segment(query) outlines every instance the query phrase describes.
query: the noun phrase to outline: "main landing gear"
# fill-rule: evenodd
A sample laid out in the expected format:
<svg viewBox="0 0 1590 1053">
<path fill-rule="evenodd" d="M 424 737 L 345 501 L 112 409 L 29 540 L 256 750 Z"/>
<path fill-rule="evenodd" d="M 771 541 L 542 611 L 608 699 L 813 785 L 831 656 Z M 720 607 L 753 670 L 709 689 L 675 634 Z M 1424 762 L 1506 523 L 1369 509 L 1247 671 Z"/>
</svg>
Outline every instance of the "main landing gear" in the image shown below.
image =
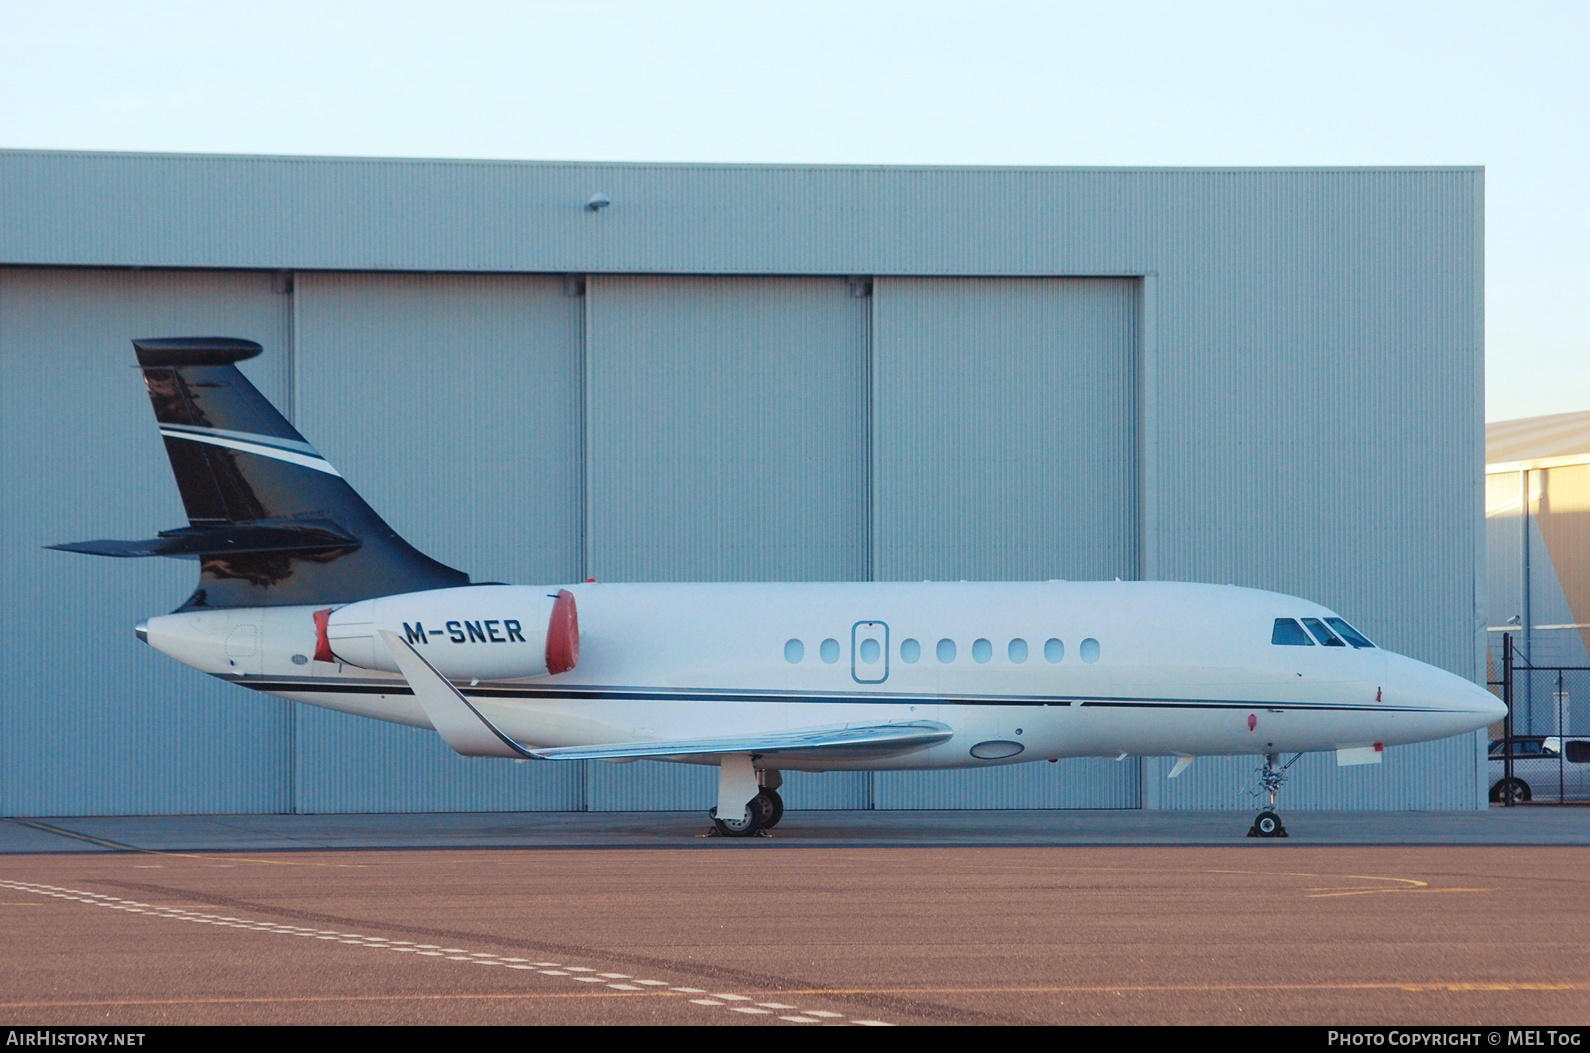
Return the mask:
<svg viewBox="0 0 1590 1053">
<path fill-rule="evenodd" d="M 776 787 L 781 786 L 781 775 L 776 769 L 756 769 L 754 755 L 734 755 L 725 757 L 720 761 L 719 804 L 709 812 L 715 826 L 709 836 L 746 837 L 760 835 L 778 825 L 784 815 L 784 806 Z M 738 807 L 728 802 L 745 801 Z"/>
<path fill-rule="evenodd" d="M 1284 765 L 1279 765 L 1280 757 L 1279 753 L 1268 753 L 1264 765 L 1258 769 L 1260 787 L 1257 793 L 1268 793 L 1269 808 L 1259 813 L 1248 833 L 1247 837 L 1289 837 L 1278 813 L 1275 810 L 1278 793 L 1286 778 L 1286 771 L 1303 755 L 1299 753 Z"/>
<path fill-rule="evenodd" d="M 714 826 L 713 835 L 729 837 L 747 837 L 761 834 L 775 827 L 783 816 L 784 808 L 781 798 L 777 791 L 763 787 L 749 803 L 744 818 L 737 822 L 717 818 L 717 808 L 711 810 Z"/>
</svg>

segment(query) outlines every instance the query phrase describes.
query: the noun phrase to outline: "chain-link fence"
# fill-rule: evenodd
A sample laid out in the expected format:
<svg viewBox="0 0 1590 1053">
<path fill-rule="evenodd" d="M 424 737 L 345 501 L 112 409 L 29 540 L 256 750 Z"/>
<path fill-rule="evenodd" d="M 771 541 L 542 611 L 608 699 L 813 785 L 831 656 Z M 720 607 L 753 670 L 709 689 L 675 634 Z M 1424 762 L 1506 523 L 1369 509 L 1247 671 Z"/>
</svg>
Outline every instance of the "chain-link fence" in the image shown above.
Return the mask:
<svg viewBox="0 0 1590 1053">
<path fill-rule="evenodd" d="M 1489 745 L 1488 776 L 1491 802 L 1509 806 L 1528 803 L 1590 803 L 1590 666 L 1533 666 L 1519 654 L 1509 635 L 1502 636 L 1502 676 L 1489 685 L 1507 703 L 1510 713 Z"/>
</svg>

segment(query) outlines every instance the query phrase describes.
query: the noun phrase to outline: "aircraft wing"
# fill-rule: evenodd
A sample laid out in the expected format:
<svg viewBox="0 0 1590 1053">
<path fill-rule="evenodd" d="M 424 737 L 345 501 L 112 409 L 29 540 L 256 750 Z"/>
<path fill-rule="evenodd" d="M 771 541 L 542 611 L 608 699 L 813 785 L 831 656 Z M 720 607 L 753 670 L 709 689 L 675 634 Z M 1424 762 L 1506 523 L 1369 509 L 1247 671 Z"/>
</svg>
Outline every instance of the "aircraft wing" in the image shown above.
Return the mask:
<svg viewBox="0 0 1590 1053">
<path fill-rule="evenodd" d="M 466 756 L 489 756 L 559 760 L 668 758 L 705 760 L 732 753 L 817 759 L 875 759 L 913 752 L 948 740 L 954 733 L 949 726 L 933 721 L 903 721 L 863 727 L 839 726 L 713 738 L 618 743 L 537 749 L 524 746 L 499 729 L 406 641 L 389 631 L 377 630 L 437 732 L 457 752 Z"/>
<path fill-rule="evenodd" d="M 932 721 L 910 721 L 862 727 L 832 727 L 717 738 L 669 740 L 536 749 L 528 752 L 541 759 L 561 760 L 665 758 L 669 759 L 702 758 L 726 754 L 754 754 L 765 757 L 783 756 L 831 759 L 849 758 L 860 759 L 888 757 L 921 749 L 949 740 L 953 733 L 949 726 Z"/>
</svg>

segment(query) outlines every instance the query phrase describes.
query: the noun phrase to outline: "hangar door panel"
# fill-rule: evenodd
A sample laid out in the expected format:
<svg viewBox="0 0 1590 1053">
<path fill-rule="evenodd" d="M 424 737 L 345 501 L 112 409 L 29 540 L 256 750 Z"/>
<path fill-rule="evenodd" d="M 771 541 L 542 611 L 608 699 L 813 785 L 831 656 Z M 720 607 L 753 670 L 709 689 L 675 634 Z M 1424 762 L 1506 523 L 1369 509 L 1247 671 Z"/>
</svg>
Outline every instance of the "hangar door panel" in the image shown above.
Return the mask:
<svg viewBox="0 0 1590 1053">
<path fill-rule="evenodd" d="M 879 580 L 1017 580 L 1134 578 L 1138 572 L 1136 498 L 1136 411 L 1137 281 L 1125 279 L 887 279 L 874 283 L 874 576 Z"/>
<path fill-rule="evenodd" d="M 480 581 L 555 584 L 580 579 L 579 419 L 580 303 L 559 277 L 506 275 L 309 274 L 295 280 L 299 428 L 399 534 L 428 554 Z M 563 809 L 580 807 L 578 766 L 484 763 L 460 758 L 433 733 L 302 706 L 296 754 L 300 811 L 371 810 Z"/>
<path fill-rule="evenodd" d="M 272 399 L 287 395 L 290 301 L 271 273 L 0 268 L 0 469 L 0 526 L 4 540 L 0 590 L 15 610 L 0 668 L 7 703 L 0 709 L 0 815 L 41 815 L 278 812 L 290 808 L 291 705 L 233 687 L 179 665 L 137 641 L 135 622 L 180 606 L 197 585 L 197 562 L 165 558 L 109 559 L 45 550 L 47 544 L 100 538 L 139 539 L 187 522 L 130 343 L 133 338 L 217 334 L 256 340 L 265 353 L 239 367 Z"/>
<path fill-rule="evenodd" d="M 1136 378 L 1138 315 L 1137 282 L 1118 279 L 885 279 L 873 283 L 873 519 L 874 575 L 878 580 L 1017 580 L 1134 578 L 1138 572 L 1136 505 Z M 878 808 L 1113 808 L 1141 806 L 1141 762 L 1083 759 L 965 771 L 879 772 L 874 783 Z"/>
<path fill-rule="evenodd" d="M 587 282 L 588 573 L 604 581 L 860 580 L 866 576 L 866 300 L 853 297 L 846 280 L 830 278 L 592 276 Z M 704 809 L 715 794 L 710 770 L 642 763 L 592 766 L 587 780 L 590 809 Z M 864 773 L 788 774 L 782 791 L 793 808 L 867 807 L 869 783 Z"/>
<path fill-rule="evenodd" d="M 865 577 L 866 301 L 852 296 L 847 281 L 831 278 L 725 278 L 593 276 L 587 286 L 589 573 L 601 580 L 855 580 Z"/>
<path fill-rule="evenodd" d="M 541 276 L 300 274 L 295 280 L 299 427 L 398 532 L 426 553 L 481 580 L 559 583 L 579 578 L 579 297 L 565 296 L 562 278 Z"/>
</svg>

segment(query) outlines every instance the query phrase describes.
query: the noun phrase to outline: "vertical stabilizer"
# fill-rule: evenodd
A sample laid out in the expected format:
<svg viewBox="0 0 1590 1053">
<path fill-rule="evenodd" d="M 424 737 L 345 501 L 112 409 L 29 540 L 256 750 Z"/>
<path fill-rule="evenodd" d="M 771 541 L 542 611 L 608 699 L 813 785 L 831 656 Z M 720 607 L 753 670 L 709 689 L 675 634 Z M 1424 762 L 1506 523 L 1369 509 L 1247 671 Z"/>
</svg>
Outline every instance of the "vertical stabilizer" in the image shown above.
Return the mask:
<svg viewBox="0 0 1590 1053">
<path fill-rule="evenodd" d="M 162 555 L 200 559 L 200 585 L 182 609 L 349 602 L 382 595 L 469 584 L 468 576 L 420 553 L 395 533 L 243 375 L 235 363 L 261 353 L 260 344 L 219 336 L 134 340 L 137 356 L 190 524 L 146 541 L 97 541 L 55 546 L 66 550 L 116 556 Z"/>
</svg>

